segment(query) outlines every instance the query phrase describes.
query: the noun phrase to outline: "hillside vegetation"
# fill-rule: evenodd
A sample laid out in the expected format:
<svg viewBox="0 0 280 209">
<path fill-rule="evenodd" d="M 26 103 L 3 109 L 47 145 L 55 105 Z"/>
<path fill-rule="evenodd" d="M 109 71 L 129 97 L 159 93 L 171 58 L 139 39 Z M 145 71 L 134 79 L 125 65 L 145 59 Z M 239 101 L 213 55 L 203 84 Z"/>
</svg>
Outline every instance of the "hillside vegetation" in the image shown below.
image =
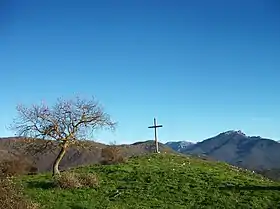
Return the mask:
<svg viewBox="0 0 280 209">
<path fill-rule="evenodd" d="M 23 183 L 25 194 L 45 208 L 65 209 L 70 208 L 80 209 L 101 208 L 132 208 L 130 209 L 145 208 L 218 208 L 280 208 L 280 184 L 266 179 L 261 176 L 248 171 L 241 170 L 223 163 L 219 163 L 212 161 L 208 161 L 175 154 L 149 154 L 149 155 L 133 157 L 129 159 L 126 163 L 115 165 L 99 165 L 85 166 L 71 170 L 76 173 L 92 173 L 97 175 L 99 184 L 96 188 L 64 189 L 56 188 L 51 179 L 51 174 L 42 174 L 31 176 L 24 176 L 19 179 Z"/>
<path fill-rule="evenodd" d="M 26 152 L 19 143 L 21 143 L 21 139 L 17 137 L 11 137 L 9 138 L 0 138 L 0 165 L 2 161 L 21 159 L 25 158 L 28 161 L 33 162 L 32 166 L 36 168 L 40 172 L 52 171 L 52 165 L 60 149 L 51 150 L 47 150 L 43 153 L 39 153 L 35 155 Z M 104 148 L 108 147 L 108 145 L 92 141 L 88 141 L 89 146 L 85 148 L 81 147 L 79 148 L 71 147 L 68 151 L 65 156 L 62 160 L 60 167 L 62 170 L 70 168 L 84 165 L 95 164 L 99 164 L 102 162 L 102 158 L 101 153 Z M 155 147 L 153 141 L 146 141 L 133 144 L 129 144 L 119 145 L 115 146 L 121 150 L 122 154 L 126 157 L 145 154 L 149 153 L 154 152 Z M 161 152 L 176 152 L 163 144 L 159 143 L 159 147 Z M 44 143 L 44 140 L 38 139 L 37 144 Z M 24 150 L 26 154 L 23 154 Z"/>
</svg>

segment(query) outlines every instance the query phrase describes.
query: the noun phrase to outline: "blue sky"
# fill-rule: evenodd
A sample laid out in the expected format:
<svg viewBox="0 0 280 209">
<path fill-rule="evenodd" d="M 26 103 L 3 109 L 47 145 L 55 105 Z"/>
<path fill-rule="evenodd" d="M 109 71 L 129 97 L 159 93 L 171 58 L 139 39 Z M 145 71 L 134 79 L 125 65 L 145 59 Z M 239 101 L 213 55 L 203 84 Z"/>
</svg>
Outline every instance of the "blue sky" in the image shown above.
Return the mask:
<svg viewBox="0 0 280 209">
<path fill-rule="evenodd" d="M 6 129 L 16 115 L 15 107 L 19 103 L 28 104 L 45 102 L 51 105 L 59 97 L 72 97 L 77 94 L 87 98 L 94 95 L 118 123 L 117 129 L 114 133 L 106 132 L 96 132 L 96 140 L 103 142 L 131 143 L 135 141 L 153 139 L 153 131 L 147 128 L 155 116 L 163 127 L 159 131 L 159 140 L 163 142 L 178 140 L 199 141 L 227 130 L 239 129 L 249 135 L 258 135 L 279 140 L 280 136 L 280 23 L 280 2 L 276 0 L 221 0 L 175 1 L 159 0 L 125 1 L 119 0 L 81 1 L 33 1 L 12 0 L 2 2 L 0 14 L 0 69 L 1 73 L 0 92 L 1 96 L 0 111 L 0 136 L 10 136 L 14 134 Z"/>
</svg>

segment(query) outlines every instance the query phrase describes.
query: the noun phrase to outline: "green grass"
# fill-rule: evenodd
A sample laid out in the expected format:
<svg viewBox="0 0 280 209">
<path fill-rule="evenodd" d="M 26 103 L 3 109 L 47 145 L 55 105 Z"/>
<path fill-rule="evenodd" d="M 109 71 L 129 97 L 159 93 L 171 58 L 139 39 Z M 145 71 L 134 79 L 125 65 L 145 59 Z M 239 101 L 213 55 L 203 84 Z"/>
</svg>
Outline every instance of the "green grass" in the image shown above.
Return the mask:
<svg viewBox="0 0 280 209">
<path fill-rule="evenodd" d="M 243 208 L 280 208 L 280 184 L 266 179 L 259 175 L 244 171 L 240 171 L 224 163 L 213 162 L 171 154 L 154 154 L 145 156 L 131 158 L 126 164 L 102 166 L 98 165 L 78 168 L 73 171 L 78 172 L 92 172 L 98 174 L 100 181 L 100 187 L 93 189 L 76 189 L 68 190 L 56 188 L 52 186 L 50 174 L 43 174 L 32 176 L 25 176 L 21 178 L 24 185 L 26 194 L 34 200 L 47 208 L 63 209 L 70 208 L 76 209 L 105 208 L 119 209 L 124 208 L 138 209 L 143 208 L 172 208 L 176 209 L 185 208 Z"/>
</svg>

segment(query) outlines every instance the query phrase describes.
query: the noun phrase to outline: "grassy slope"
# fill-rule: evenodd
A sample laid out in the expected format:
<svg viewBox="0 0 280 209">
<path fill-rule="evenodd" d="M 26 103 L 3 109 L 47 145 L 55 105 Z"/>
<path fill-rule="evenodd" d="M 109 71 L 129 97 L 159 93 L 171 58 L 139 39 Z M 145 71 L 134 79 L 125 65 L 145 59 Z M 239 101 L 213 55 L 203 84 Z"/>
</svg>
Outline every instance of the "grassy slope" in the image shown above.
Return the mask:
<svg viewBox="0 0 280 209">
<path fill-rule="evenodd" d="M 280 208 L 280 185 L 271 181 L 265 179 L 258 175 L 249 172 L 239 171 L 232 167 L 223 163 L 213 162 L 171 154 L 155 154 L 146 156 L 131 158 L 127 164 L 105 166 L 97 165 L 75 169 L 76 172 L 92 172 L 97 173 L 101 181 L 100 187 L 95 189 L 86 189 L 64 190 L 51 187 L 49 174 L 33 176 L 26 176 L 22 179 L 25 186 L 26 193 L 32 198 L 48 208 L 64 209 L 69 208 L 131 208 L 135 209 L 140 208 L 174 208 L 174 209 L 187 208 Z"/>
</svg>

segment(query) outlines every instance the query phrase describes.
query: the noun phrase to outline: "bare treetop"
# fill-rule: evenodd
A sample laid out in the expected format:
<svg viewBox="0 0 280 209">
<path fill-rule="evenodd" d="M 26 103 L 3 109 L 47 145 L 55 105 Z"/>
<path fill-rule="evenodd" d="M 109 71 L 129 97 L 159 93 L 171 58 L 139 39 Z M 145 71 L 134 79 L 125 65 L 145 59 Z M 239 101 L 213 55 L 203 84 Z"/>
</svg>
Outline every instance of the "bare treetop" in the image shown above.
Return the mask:
<svg viewBox="0 0 280 209">
<path fill-rule="evenodd" d="M 42 154 L 46 149 L 50 150 L 55 147 L 59 146 L 61 149 L 53 165 L 53 174 L 59 174 L 58 166 L 66 151 L 71 145 L 75 144 L 79 146 L 89 146 L 88 143 L 81 143 L 81 140 L 89 139 L 91 133 L 92 133 L 96 130 L 105 128 L 114 129 L 116 124 L 116 123 L 112 121 L 110 117 L 103 109 L 95 99 L 89 100 L 81 99 L 78 97 L 75 99 L 65 100 L 61 98 L 52 106 L 50 107 L 44 104 L 36 105 L 29 107 L 21 105 L 17 106 L 18 115 L 10 129 L 16 130 L 16 135 L 26 137 L 24 148 L 35 153 L 41 152 Z M 38 142 L 37 138 L 45 140 L 45 143 Z M 58 143 L 52 143 L 56 141 Z"/>
<path fill-rule="evenodd" d="M 16 130 L 18 136 L 47 139 L 62 140 L 67 140 L 72 141 L 77 140 L 88 139 L 90 133 L 97 129 L 107 128 L 114 129 L 116 124 L 117 123 L 111 121 L 110 116 L 104 112 L 102 108 L 97 101 L 93 99 L 88 101 L 77 97 L 76 100 L 65 100 L 61 98 L 58 99 L 54 106 L 49 107 L 45 104 L 35 105 L 28 107 L 19 104 L 16 109 L 17 109 L 19 116 L 15 121 L 12 128 Z"/>
</svg>

